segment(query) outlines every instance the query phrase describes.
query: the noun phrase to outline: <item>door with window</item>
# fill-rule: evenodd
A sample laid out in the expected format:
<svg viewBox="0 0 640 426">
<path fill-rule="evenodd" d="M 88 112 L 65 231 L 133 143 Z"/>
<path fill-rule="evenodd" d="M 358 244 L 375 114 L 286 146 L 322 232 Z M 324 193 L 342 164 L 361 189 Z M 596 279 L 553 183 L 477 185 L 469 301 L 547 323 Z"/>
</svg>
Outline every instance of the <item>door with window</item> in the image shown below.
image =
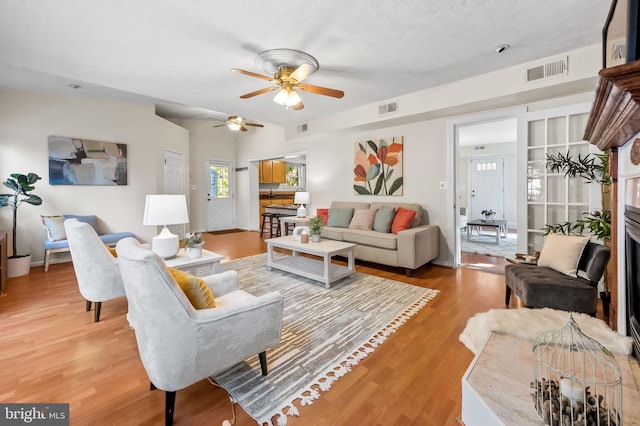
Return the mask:
<svg viewBox="0 0 640 426">
<path fill-rule="evenodd" d="M 233 164 L 232 162 L 221 160 L 205 160 L 205 165 L 206 211 L 206 230 L 211 231 L 232 229 L 235 227 L 234 214 L 234 197 Z"/>
<path fill-rule="evenodd" d="M 468 204 L 469 208 L 467 214 L 468 220 L 475 220 L 483 218 L 481 211 L 490 210 L 494 212 L 493 218 L 498 219 L 505 219 L 504 204 L 505 204 L 504 195 L 504 156 L 481 156 L 469 158 L 468 177 L 469 199 Z"/>
<path fill-rule="evenodd" d="M 599 152 L 595 146 L 583 140 L 584 133 L 591 105 L 587 103 L 523 114 L 519 119 L 518 126 L 519 156 L 518 160 L 519 178 L 525 178 L 517 183 L 521 189 L 518 193 L 518 251 L 529 253 L 533 250 L 541 250 L 544 242 L 544 229 L 545 225 L 573 222 L 582 217 L 584 212 L 591 211 L 599 205 L 600 198 L 597 186 L 586 184 L 582 178 L 567 178 L 561 173 L 550 173 L 546 167 L 546 159 L 548 155 L 567 154 L 574 158 L 583 157 L 591 152 Z"/>
</svg>

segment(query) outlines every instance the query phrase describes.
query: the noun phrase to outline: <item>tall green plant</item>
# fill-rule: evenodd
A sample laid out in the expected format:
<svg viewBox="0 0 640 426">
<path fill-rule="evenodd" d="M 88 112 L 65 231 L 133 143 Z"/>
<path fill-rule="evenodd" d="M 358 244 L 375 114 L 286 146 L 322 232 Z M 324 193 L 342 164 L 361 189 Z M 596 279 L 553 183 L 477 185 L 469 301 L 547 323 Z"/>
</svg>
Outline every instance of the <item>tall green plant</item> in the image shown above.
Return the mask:
<svg viewBox="0 0 640 426">
<path fill-rule="evenodd" d="M 34 184 L 41 179 L 36 173 L 28 173 L 28 175 L 18 174 L 11 174 L 3 184 L 6 187 L 13 191 L 10 193 L 0 194 L 0 207 L 9 206 L 13 209 L 12 247 L 12 257 L 19 257 L 17 254 L 17 213 L 18 208 L 22 203 L 26 203 L 34 205 L 42 205 L 42 200 L 39 196 L 30 193 L 35 189 Z"/>
<path fill-rule="evenodd" d="M 558 224 L 544 225 L 544 236 L 551 232 L 569 235 L 592 235 L 602 240 L 605 245 L 610 245 L 611 227 L 611 214 L 608 194 L 610 190 L 611 178 L 609 172 L 609 165 L 610 151 L 606 150 L 600 154 L 594 154 L 590 153 L 585 156 L 579 155 L 574 159 L 569 152 L 565 154 L 559 153 L 555 155 L 546 154 L 546 169 L 552 173 L 564 173 L 564 177 L 582 177 L 586 183 L 600 183 L 602 206 L 601 211 L 587 212 L 583 213 L 583 217 L 574 222 L 566 222 Z M 607 270 L 604 275 L 604 291 L 608 296 L 609 290 L 609 274 Z"/>
</svg>

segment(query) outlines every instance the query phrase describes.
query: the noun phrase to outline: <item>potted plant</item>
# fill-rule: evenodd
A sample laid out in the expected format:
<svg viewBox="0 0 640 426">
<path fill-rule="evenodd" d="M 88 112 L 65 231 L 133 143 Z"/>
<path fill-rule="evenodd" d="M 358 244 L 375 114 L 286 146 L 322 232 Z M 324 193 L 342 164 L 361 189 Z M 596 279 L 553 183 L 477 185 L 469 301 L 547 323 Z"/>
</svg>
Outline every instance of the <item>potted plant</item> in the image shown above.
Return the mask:
<svg viewBox="0 0 640 426">
<path fill-rule="evenodd" d="M 311 218 L 309 222 L 309 229 L 311 236 L 312 243 L 313 242 L 320 242 L 321 238 L 321 236 L 320 236 L 323 225 L 322 221 L 322 217 L 318 216 L 314 216 L 316 217 Z"/>
<path fill-rule="evenodd" d="M 587 183 L 595 182 L 600 185 L 602 207 L 600 211 L 587 212 L 583 213 L 583 217 L 573 222 L 567 222 L 556 224 L 547 224 L 544 228 L 544 236 L 551 232 L 569 235 L 592 235 L 603 242 L 604 246 L 610 246 L 611 228 L 610 194 L 611 178 L 609 171 L 610 150 L 606 150 L 600 154 L 590 153 L 584 156 L 579 155 L 575 159 L 568 151 L 566 154 L 560 153 L 554 155 L 546 154 L 546 169 L 552 173 L 564 173 L 565 177 L 575 178 L 580 177 Z M 604 275 L 604 288 L 600 295 L 604 316 L 609 317 L 610 287 L 609 289 L 610 273 L 608 265 Z"/>
<path fill-rule="evenodd" d="M 485 221 L 487 221 L 488 222 L 493 220 L 493 215 L 497 213 L 490 209 L 488 210 L 483 210 L 482 209 L 481 214 L 485 216 Z"/>
<path fill-rule="evenodd" d="M 183 241 L 185 248 L 189 248 L 189 258 L 197 258 L 201 257 L 202 253 L 202 246 L 206 243 L 202 241 L 200 233 L 187 233 Z"/>
<path fill-rule="evenodd" d="M 31 193 L 35 188 L 34 183 L 41 179 L 36 173 L 28 173 L 27 175 L 21 174 L 11 174 L 3 184 L 13 192 L 0 194 L 0 207 L 9 206 L 12 208 L 12 254 L 8 259 L 8 276 L 12 277 L 24 275 L 29 273 L 31 261 L 31 254 L 25 255 L 19 255 L 17 251 L 17 211 L 19 206 L 24 203 L 35 205 L 42 205 L 42 199 L 38 196 Z"/>
</svg>

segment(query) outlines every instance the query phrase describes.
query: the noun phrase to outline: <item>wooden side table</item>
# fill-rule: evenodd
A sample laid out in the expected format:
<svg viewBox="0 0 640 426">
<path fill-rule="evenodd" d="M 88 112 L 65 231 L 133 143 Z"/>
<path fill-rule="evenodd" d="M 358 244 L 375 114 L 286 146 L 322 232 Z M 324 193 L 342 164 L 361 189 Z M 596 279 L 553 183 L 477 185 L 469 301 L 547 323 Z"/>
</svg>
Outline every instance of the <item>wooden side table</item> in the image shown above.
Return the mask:
<svg viewBox="0 0 640 426">
<path fill-rule="evenodd" d="M 6 289 L 7 275 L 7 238 L 8 234 L 7 231 L 0 231 L 0 295 L 2 295 Z"/>
</svg>

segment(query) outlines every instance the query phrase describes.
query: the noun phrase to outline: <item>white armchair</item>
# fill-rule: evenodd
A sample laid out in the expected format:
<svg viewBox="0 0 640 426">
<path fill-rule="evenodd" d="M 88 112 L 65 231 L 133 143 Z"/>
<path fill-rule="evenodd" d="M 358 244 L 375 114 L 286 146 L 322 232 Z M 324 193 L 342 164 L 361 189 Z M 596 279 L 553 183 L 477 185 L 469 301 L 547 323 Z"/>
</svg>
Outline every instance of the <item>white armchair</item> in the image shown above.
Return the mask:
<svg viewBox="0 0 640 426">
<path fill-rule="evenodd" d="M 119 241 L 116 247 L 121 272 L 129 304 L 129 314 L 133 323 L 140 357 L 150 380 L 152 389 L 156 388 L 166 391 L 165 424 L 172 425 L 176 391 L 223 371 L 252 356 L 259 354 L 262 375 L 267 375 L 266 350 L 280 343 L 283 313 L 283 302 L 280 293 L 274 292 L 257 297 L 237 289 L 237 272 L 229 271 L 202 278 L 210 288 L 215 298 L 216 308 L 195 310 L 163 262 L 154 252 L 142 246 L 134 238 L 126 238 Z"/>
<path fill-rule="evenodd" d="M 86 310 L 90 311 L 92 302 L 95 302 L 94 322 L 99 322 L 102 302 L 125 296 L 125 292 L 118 264 L 118 259 L 112 255 L 103 242 L 89 223 L 81 222 L 73 218 L 65 220 L 64 225 L 80 293 L 86 300 Z"/>
</svg>

